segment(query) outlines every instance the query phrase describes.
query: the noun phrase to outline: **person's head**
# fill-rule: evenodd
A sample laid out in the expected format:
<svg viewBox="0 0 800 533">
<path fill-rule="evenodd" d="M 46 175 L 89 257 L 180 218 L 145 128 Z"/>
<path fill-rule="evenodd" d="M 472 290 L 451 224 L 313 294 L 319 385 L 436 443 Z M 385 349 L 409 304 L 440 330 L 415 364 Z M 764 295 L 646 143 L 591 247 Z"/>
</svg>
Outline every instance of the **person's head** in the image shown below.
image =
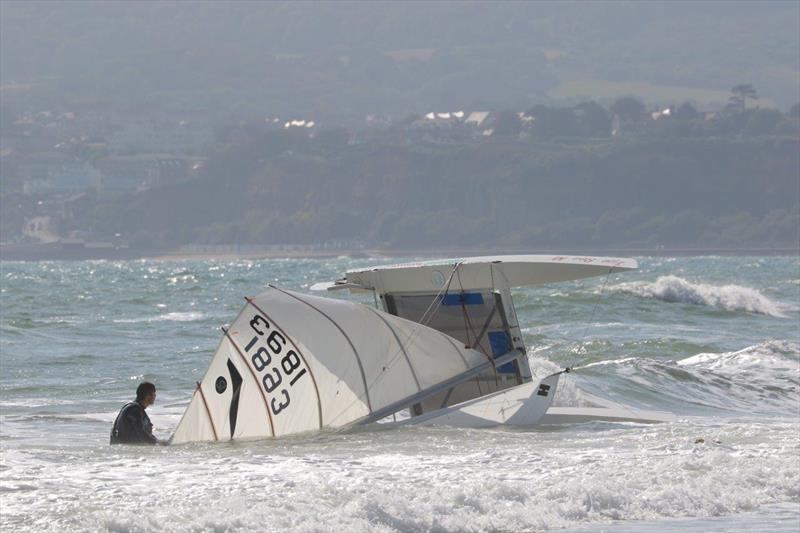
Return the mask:
<svg viewBox="0 0 800 533">
<path fill-rule="evenodd" d="M 136 394 L 136 401 L 143 405 L 145 408 L 151 405 L 155 402 L 156 396 L 156 389 L 153 383 L 147 382 L 143 382 L 137 387 Z"/>
</svg>

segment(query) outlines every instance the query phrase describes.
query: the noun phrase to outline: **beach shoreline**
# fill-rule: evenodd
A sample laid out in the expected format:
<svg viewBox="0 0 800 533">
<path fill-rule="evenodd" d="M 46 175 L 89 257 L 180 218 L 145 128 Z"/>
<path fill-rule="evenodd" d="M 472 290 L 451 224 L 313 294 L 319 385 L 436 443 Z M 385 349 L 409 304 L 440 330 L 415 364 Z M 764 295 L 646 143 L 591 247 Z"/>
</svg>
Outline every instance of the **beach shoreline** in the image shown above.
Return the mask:
<svg viewBox="0 0 800 533">
<path fill-rule="evenodd" d="M 152 249 L 108 246 L 88 244 L 84 246 L 60 246 L 58 242 L 49 244 L 9 245 L 0 246 L 0 261 L 33 261 L 132 260 L 182 261 L 201 260 L 259 260 L 282 259 L 314 259 L 346 257 L 356 259 L 375 259 L 401 257 L 439 258 L 508 255 L 564 255 L 632 257 L 743 256 L 800 256 L 800 249 L 784 248 L 701 248 L 631 247 L 542 249 L 532 248 L 435 248 L 392 249 L 372 248 L 346 249 L 309 249 L 299 245 L 280 249 L 230 246 L 210 246 L 194 251 L 180 247 L 172 249 Z"/>
<path fill-rule="evenodd" d="M 436 258 L 511 255 L 519 254 L 528 255 L 565 255 L 588 256 L 639 257 L 695 257 L 718 256 L 744 256 L 775 257 L 800 256 L 800 250 L 782 249 L 704 249 L 636 249 L 582 250 L 578 249 L 558 250 L 424 250 L 387 250 L 378 249 L 374 250 L 344 251 L 272 251 L 250 252 L 201 252 L 195 253 L 177 252 L 125 253 L 121 254 L 105 253 L 101 255 L 88 254 L 74 255 L 76 254 L 40 253 L 32 254 L 0 253 L 0 262 L 23 261 L 74 261 L 97 260 L 120 261 L 136 260 L 179 261 L 250 260 L 350 258 L 354 259 L 386 259 L 404 257 Z"/>
</svg>

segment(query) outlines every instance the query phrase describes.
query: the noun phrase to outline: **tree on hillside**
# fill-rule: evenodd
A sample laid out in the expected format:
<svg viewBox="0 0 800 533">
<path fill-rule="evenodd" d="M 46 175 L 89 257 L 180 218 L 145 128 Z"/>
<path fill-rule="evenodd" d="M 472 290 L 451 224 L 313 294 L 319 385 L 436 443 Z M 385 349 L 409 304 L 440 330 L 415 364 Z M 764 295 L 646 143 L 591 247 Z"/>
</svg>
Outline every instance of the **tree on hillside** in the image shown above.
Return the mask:
<svg viewBox="0 0 800 533">
<path fill-rule="evenodd" d="M 548 138 L 573 136 L 578 134 L 575 114 L 571 108 L 550 108 L 540 104 L 535 106 L 525 113 L 534 119 L 533 127 L 536 134 L 542 137 Z"/>
<path fill-rule="evenodd" d="M 612 121 L 609 112 L 601 105 L 595 102 L 584 102 L 576 106 L 576 113 L 578 116 L 582 132 L 587 135 L 592 136 L 606 136 L 610 134 Z"/>
<path fill-rule="evenodd" d="M 772 109 L 755 109 L 747 111 L 747 121 L 743 132 L 749 135 L 768 135 L 773 133 L 784 117 L 778 110 Z"/>
<path fill-rule="evenodd" d="M 798 102 L 791 107 L 788 113 L 790 117 L 796 118 L 800 118 L 800 102 Z"/>
<path fill-rule="evenodd" d="M 611 112 L 619 117 L 620 121 L 630 123 L 635 123 L 642 122 L 646 115 L 646 108 L 644 103 L 636 97 L 630 96 L 623 96 L 625 97 L 618 98 L 610 107 Z"/>
<path fill-rule="evenodd" d="M 757 100 L 758 96 L 756 91 L 752 84 L 740 84 L 735 86 L 731 90 L 731 94 L 727 108 L 733 111 L 743 112 L 746 108 L 746 103 L 747 99 Z"/>
<path fill-rule="evenodd" d="M 350 133 L 344 128 L 338 127 L 340 128 L 334 128 L 324 129 L 319 132 L 314 139 L 314 144 L 322 149 L 332 151 L 341 150 L 346 147 L 350 139 Z"/>
<path fill-rule="evenodd" d="M 690 102 L 686 102 L 677 107 L 673 114 L 673 117 L 680 120 L 692 120 L 696 119 L 700 117 L 700 113 L 696 109 Z"/>
<path fill-rule="evenodd" d="M 521 123 L 518 114 L 513 111 L 502 111 L 497 113 L 494 130 L 494 135 L 505 137 L 516 137 L 521 132 Z"/>
</svg>

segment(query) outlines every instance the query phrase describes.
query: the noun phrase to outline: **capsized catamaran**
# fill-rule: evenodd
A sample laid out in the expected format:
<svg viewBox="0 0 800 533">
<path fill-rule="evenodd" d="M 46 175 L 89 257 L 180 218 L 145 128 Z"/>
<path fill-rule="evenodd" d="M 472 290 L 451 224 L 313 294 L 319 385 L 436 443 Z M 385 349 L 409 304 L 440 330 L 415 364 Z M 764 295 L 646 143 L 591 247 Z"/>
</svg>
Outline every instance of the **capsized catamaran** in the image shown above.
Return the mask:
<svg viewBox="0 0 800 533">
<path fill-rule="evenodd" d="M 354 302 L 299 293 L 272 286 L 255 298 L 247 298 L 243 309 L 227 329 L 172 438 L 173 443 L 271 437 L 371 423 L 406 409 L 412 416 L 402 423 L 478 427 L 597 420 L 652 422 L 668 419 L 669 415 L 603 404 L 587 408 L 560 408 L 551 406 L 563 370 L 534 382 L 511 296 L 511 287 L 566 281 L 637 268 L 632 259 L 572 256 L 495 256 L 385 266 L 347 271 L 341 280 L 316 285 L 311 289 L 365 291 L 375 294 L 376 308 Z"/>
</svg>

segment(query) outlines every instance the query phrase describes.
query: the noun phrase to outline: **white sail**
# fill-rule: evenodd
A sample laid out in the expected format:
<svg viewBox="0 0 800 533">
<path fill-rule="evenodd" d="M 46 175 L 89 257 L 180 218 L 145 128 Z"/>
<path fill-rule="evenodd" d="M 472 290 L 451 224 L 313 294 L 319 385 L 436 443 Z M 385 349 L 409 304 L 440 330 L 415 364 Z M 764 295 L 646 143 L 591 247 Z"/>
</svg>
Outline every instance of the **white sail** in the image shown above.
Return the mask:
<svg viewBox="0 0 800 533">
<path fill-rule="evenodd" d="M 274 437 L 374 420 L 489 369 L 493 363 L 488 357 L 431 328 L 352 302 L 317 297 L 270 287 L 267 291 L 249 300 L 225 334 L 210 364 L 173 436 L 172 442 L 227 440 L 251 437 Z M 521 354 L 512 353 L 495 360 L 500 364 Z"/>
</svg>

